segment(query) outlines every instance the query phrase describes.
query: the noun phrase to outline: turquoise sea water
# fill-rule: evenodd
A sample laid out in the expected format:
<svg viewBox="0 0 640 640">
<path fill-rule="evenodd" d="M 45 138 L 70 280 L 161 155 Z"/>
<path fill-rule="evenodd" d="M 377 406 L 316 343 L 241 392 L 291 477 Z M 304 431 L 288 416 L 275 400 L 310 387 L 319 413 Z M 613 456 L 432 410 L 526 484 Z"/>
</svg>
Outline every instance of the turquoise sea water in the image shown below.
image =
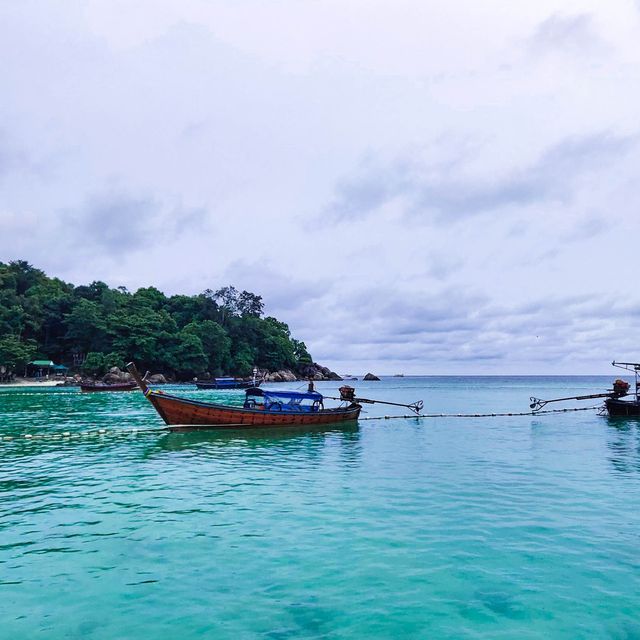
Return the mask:
<svg viewBox="0 0 640 640">
<path fill-rule="evenodd" d="M 367 421 L 353 427 L 308 431 L 105 434 L 78 438 L 0 440 L 0 639 L 90 639 L 301 638 L 608 638 L 626 640 L 640 637 L 640 422 L 608 419 L 589 411 L 536 417 Z M 81 394 L 74 389 L 0 389 L 0 436 L 159 427 L 162 422 L 140 393 Z M 527 411 L 529 396 L 550 397 L 599 391 L 610 385 L 611 378 L 388 378 L 379 383 L 355 383 L 361 395 L 405 402 L 423 398 L 428 412 Z M 219 393 L 184 387 L 176 392 L 200 398 L 241 398 L 238 392 Z M 367 416 L 405 412 L 375 405 Z M 321 382 L 320 390 L 327 393 L 338 385 Z"/>
</svg>

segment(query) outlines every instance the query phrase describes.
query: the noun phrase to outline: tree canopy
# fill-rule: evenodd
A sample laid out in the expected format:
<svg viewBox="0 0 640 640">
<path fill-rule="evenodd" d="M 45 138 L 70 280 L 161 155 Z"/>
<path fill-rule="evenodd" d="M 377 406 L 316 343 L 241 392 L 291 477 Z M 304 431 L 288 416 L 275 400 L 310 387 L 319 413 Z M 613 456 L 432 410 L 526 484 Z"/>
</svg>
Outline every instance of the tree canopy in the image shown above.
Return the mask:
<svg viewBox="0 0 640 640">
<path fill-rule="evenodd" d="M 208 289 L 198 295 L 166 295 L 154 287 L 141 288 L 131 294 L 125 287 L 111 288 L 103 282 L 77 286 L 50 277 L 24 260 L 0 263 L 0 365 L 17 371 L 33 358 L 47 358 L 87 374 L 99 375 L 112 366 L 121 366 L 129 360 L 135 360 L 141 368 L 165 372 L 182 380 L 207 373 L 213 374 L 248 375 L 254 366 L 271 371 L 284 368 L 299 369 L 312 361 L 304 343 L 292 338 L 288 325 L 272 317 L 264 317 L 264 306 L 261 296 L 229 286 L 214 290 Z"/>
</svg>

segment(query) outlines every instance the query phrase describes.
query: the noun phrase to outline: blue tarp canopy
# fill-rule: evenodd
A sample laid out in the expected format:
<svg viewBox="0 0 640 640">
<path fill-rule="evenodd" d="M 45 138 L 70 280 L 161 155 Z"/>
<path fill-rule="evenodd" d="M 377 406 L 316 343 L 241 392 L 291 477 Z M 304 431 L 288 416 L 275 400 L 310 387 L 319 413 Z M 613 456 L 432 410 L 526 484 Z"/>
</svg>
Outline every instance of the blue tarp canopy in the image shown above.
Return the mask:
<svg viewBox="0 0 640 640">
<path fill-rule="evenodd" d="M 315 392 L 280 391 L 265 390 L 253 387 L 247 390 L 246 395 L 260 396 L 264 397 L 267 401 L 271 399 L 282 401 L 283 400 L 288 400 L 299 401 L 306 400 L 322 402 L 323 398 L 322 394 Z"/>
</svg>

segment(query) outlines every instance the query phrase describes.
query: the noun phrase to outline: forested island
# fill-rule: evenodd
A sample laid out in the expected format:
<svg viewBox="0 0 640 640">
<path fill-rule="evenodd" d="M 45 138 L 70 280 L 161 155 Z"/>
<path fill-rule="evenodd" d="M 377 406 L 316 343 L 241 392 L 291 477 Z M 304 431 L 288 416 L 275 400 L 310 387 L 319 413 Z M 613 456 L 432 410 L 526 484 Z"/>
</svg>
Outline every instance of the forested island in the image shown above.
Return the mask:
<svg viewBox="0 0 640 640">
<path fill-rule="evenodd" d="M 328 370 L 315 365 L 304 343 L 291 337 L 288 325 L 272 317 L 264 317 L 264 306 L 261 296 L 229 286 L 195 295 L 166 295 L 155 287 L 143 287 L 132 293 L 123 287 L 111 288 L 103 282 L 77 286 L 47 275 L 27 262 L 20 260 L 0 264 L 0 366 L 20 373 L 31 360 L 45 359 L 66 365 L 72 372 L 98 377 L 113 367 L 122 368 L 127 361 L 134 360 L 140 368 L 163 373 L 176 380 L 188 380 L 198 376 L 250 375 L 254 366 L 264 371 L 290 370 L 300 377 L 324 377 Z"/>
</svg>

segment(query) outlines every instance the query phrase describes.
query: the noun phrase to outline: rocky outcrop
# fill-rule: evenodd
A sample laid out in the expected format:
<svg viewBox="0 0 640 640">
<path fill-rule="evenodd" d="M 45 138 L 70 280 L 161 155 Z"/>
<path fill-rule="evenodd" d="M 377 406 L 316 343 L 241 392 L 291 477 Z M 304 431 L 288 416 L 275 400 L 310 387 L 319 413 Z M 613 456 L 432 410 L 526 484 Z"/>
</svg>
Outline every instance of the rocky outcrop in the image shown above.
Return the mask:
<svg viewBox="0 0 640 640">
<path fill-rule="evenodd" d="M 286 369 L 276 371 L 262 370 L 258 370 L 257 378 L 269 382 L 286 382 L 305 381 L 310 379 L 316 381 L 341 381 L 342 379 L 339 375 L 331 370 L 316 363 L 312 363 L 304 366 L 294 371 Z M 249 377 L 244 379 L 250 380 Z"/>
<path fill-rule="evenodd" d="M 281 370 L 279 371 L 273 372 L 265 374 L 264 380 L 268 382 L 294 382 L 298 380 L 297 376 L 289 370 Z"/>
<path fill-rule="evenodd" d="M 123 372 L 117 367 L 112 367 L 107 374 L 103 375 L 102 381 L 106 384 L 119 384 L 129 382 L 133 380 L 132 376 L 127 372 Z"/>
<path fill-rule="evenodd" d="M 328 368 L 315 363 L 303 367 L 296 371 L 285 369 L 275 371 L 259 370 L 256 377 L 260 380 L 277 383 L 303 381 L 311 379 L 315 381 L 341 381 L 342 377 Z M 118 367 L 113 367 L 100 379 L 107 384 L 116 384 L 131 381 L 132 377 L 129 373 L 121 371 Z M 166 384 L 170 382 L 164 374 L 157 373 L 147 377 L 146 381 L 151 384 Z M 212 378 L 211 374 L 207 372 L 197 379 L 206 380 Z M 252 376 L 243 378 L 250 382 Z"/>
<path fill-rule="evenodd" d="M 341 381 L 342 377 L 337 374 L 326 367 L 324 367 L 316 363 L 311 363 L 313 364 L 302 367 L 299 371 L 299 379 L 306 380 L 310 379 L 315 380 L 324 380 Z"/>
<path fill-rule="evenodd" d="M 368 381 L 380 381 L 380 378 L 371 373 L 367 373 L 363 378 L 363 380 Z"/>
</svg>

